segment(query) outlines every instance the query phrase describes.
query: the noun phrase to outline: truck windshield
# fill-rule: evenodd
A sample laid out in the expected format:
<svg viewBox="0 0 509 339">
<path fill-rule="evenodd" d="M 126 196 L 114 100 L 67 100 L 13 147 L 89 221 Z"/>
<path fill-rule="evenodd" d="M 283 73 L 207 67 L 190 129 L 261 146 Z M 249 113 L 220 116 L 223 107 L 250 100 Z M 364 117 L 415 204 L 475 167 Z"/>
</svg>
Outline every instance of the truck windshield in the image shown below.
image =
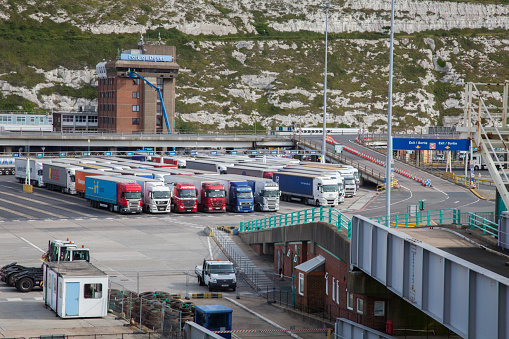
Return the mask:
<svg viewBox="0 0 509 339">
<path fill-rule="evenodd" d="M 322 186 L 323 192 L 337 192 L 338 190 L 338 186 L 336 185 L 324 185 Z"/>
<path fill-rule="evenodd" d="M 141 199 L 141 192 L 125 192 L 124 196 L 126 200 L 127 199 Z"/>
<path fill-rule="evenodd" d="M 262 196 L 265 197 L 278 197 L 279 195 L 279 190 L 264 190 L 266 191 L 261 191 L 263 192 Z"/>
<path fill-rule="evenodd" d="M 249 199 L 253 198 L 252 192 L 250 190 L 249 192 L 243 191 L 239 191 L 241 192 L 237 192 L 237 198 L 240 199 Z"/>
<path fill-rule="evenodd" d="M 210 198 L 221 198 L 225 197 L 225 190 L 207 190 L 206 192 L 206 196 Z"/>
<path fill-rule="evenodd" d="M 196 197 L 196 190 L 194 189 L 180 189 L 179 192 L 179 196 L 182 197 Z"/>
<path fill-rule="evenodd" d="M 234 269 L 233 265 L 210 265 L 210 273 L 216 274 L 225 273 L 234 273 Z"/>
<path fill-rule="evenodd" d="M 355 179 L 345 179 L 345 184 L 351 185 L 355 185 L 356 183 L 355 184 Z"/>
<path fill-rule="evenodd" d="M 166 199 L 170 198 L 170 192 L 168 191 L 154 191 L 153 194 L 154 199 Z"/>
</svg>

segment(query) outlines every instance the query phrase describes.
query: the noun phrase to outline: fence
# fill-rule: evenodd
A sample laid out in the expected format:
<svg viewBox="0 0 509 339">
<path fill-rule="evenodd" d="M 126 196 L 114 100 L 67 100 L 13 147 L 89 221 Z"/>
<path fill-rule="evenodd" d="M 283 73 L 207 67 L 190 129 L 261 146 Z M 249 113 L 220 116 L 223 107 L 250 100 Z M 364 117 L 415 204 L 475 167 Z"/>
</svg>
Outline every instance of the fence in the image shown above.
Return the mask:
<svg viewBox="0 0 509 339">
<path fill-rule="evenodd" d="M 160 337 L 167 338 L 182 338 L 182 328 L 186 321 L 193 321 L 194 307 L 193 302 L 181 300 L 179 294 L 170 294 L 166 292 L 145 292 L 138 294 L 127 289 L 123 286 L 112 281 L 110 285 L 109 306 L 109 310 L 121 318 L 131 323 L 135 323 L 140 330 L 147 330 L 160 334 Z"/>
<path fill-rule="evenodd" d="M 468 228 L 472 229 L 476 228 L 481 230 L 483 235 L 488 234 L 498 237 L 498 223 L 493 221 L 494 213 L 491 213 L 491 218 L 486 218 L 480 215 L 480 213 L 468 213 Z"/>
<path fill-rule="evenodd" d="M 393 227 L 409 227 L 430 226 L 434 226 L 446 224 L 453 224 L 460 225 L 460 217 L 461 213 L 459 209 L 440 209 L 438 210 L 418 211 L 410 213 L 391 215 L 389 217 L 389 224 Z M 370 218 L 370 220 L 377 221 L 378 223 L 386 225 L 385 217 Z"/>
<path fill-rule="evenodd" d="M 150 339 L 152 338 L 157 339 L 161 338 L 159 334 L 151 333 L 152 332 L 144 333 L 139 333 L 128 332 L 124 333 L 100 334 L 79 335 L 77 334 L 73 335 L 63 334 L 43 335 L 35 337 L 29 337 L 29 339 L 45 339 L 43 338 L 52 339 Z"/>
<path fill-rule="evenodd" d="M 109 276 L 111 280 L 138 294 L 143 291 L 173 291 L 173 293 L 180 294 L 184 296 L 189 296 L 191 280 L 195 278 L 195 275 L 194 271 L 175 270 L 148 270 L 144 271 L 105 271 Z"/>
<path fill-rule="evenodd" d="M 280 214 L 262 219 L 258 219 L 247 222 L 240 222 L 240 232 L 258 231 L 261 230 L 309 223 L 314 222 L 326 222 L 337 227 L 338 232 L 344 229 L 348 232 L 348 239 L 350 236 L 351 220 L 335 208 L 326 208 L 322 207 L 302 210 L 289 213 Z"/>
</svg>

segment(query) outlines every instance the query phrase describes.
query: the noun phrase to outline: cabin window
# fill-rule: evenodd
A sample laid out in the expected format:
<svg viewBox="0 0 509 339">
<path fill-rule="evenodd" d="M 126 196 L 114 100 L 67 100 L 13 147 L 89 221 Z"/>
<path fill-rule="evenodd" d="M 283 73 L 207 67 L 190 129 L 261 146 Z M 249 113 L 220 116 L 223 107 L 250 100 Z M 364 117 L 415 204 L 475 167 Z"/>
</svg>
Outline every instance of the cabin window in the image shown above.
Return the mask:
<svg viewBox="0 0 509 339">
<path fill-rule="evenodd" d="M 84 298 L 97 299 L 103 298 L 102 297 L 102 284 L 85 284 L 84 293 Z"/>
</svg>

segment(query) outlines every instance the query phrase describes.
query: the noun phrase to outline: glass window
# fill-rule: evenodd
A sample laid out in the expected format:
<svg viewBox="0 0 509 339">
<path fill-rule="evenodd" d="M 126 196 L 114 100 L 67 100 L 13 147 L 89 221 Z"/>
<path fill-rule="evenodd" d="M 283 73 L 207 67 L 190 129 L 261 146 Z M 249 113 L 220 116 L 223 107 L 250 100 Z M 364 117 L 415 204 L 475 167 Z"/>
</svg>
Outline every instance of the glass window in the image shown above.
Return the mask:
<svg viewBox="0 0 509 339">
<path fill-rule="evenodd" d="M 329 292 L 328 279 L 328 273 L 325 273 L 326 287 L 325 291 L 326 295 L 330 294 L 327 292 Z"/>
<path fill-rule="evenodd" d="M 210 273 L 220 274 L 221 273 L 227 274 L 236 272 L 235 271 L 233 265 L 224 265 L 220 264 L 222 265 L 210 265 Z"/>
<path fill-rule="evenodd" d="M 133 105 L 132 108 L 133 112 L 139 112 L 140 110 L 140 106 L 138 105 Z"/>
<path fill-rule="evenodd" d="M 154 191 L 153 194 L 153 198 L 156 199 L 164 199 L 171 198 L 170 193 L 169 191 Z"/>
<path fill-rule="evenodd" d="M 128 199 L 141 199 L 141 192 L 125 192 L 125 198 Z"/>
<path fill-rule="evenodd" d="M 385 314 L 385 301 L 375 301 L 374 304 L 374 316 L 384 316 Z"/>
<path fill-rule="evenodd" d="M 25 117 L 16 117 L 16 122 L 19 123 L 24 123 L 25 121 Z"/>
<path fill-rule="evenodd" d="M 74 122 L 74 116 L 70 115 L 63 115 L 62 120 L 64 122 Z"/>
<path fill-rule="evenodd" d="M 138 78 L 134 78 L 132 79 L 133 81 L 133 85 L 139 85 L 140 81 L 140 79 Z"/>
<path fill-rule="evenodd" d="M 340 292 L 339 294 L 340 289 L 339 289 L 340 287 L 339 280 L 336 280 L 336 297 L 337 295 L 336 301 L 338 305 L 340 301 Z"/>
<path fill-rule="evenodd" d="M 98 121 L 98 117 L 96 116 L 88 116 L 88 122 L 91 123 L 97 123 Z"/>
<path fill-rule="evenodd" d="M 179 192 L 179 196 L 182 197 L 196 197 L 196 190 L 194 189 L 180 189 Z"/>
<path fill-rule="evenodd" d="M 336 298 L 335 297 L 335 290 L 334 285 L 335 287 L 335 281 L 336 281 L 334 277 L 332 279 L 332 299 L 334 302 Z"/>
<path fill-rule="evenodd" d="M 304 295 L 304 275 L 303 273 L 299 273 L 299 293 L 300 295 Z"/>
<path fill-rule="evenodd" d="M 357 313 L 362 314 L 363 314 L 363 299 L 357 298 Z"/>
<path fill-rule="evenodd" d="M 139 118 L 132 118 L 132 125 L 139 125 L 140 123 Z"/>
<path fill-rule="evenodd" d="M 161 88 L 162 89 L 163 84 L 164 80 L 163 78 L 157 78 L 157 86 Z"/>
<path fill-rule="evenodd" d="M 207 190 L 206 192 L 206 196 L 210 198 L 222 198 L 226 196 L 226 194 L 225 190 Z"/>
<path fill-rule="evenodd" d="M 102 284 L 85 284 L 84 291 L 84 298 L 86 298 L 97 299 L 102 298 Z"/>
<path fill-rule="evenodd" d="M 353 294 L 352 294 L 348 292 L 347 293 L 347 308 L 351 310 L 353 310 L 353 305 L 354 299 Z"/>
<path fill-rule="evenodd" d="M 133 91 L 132 93 L 132 97 L 135 98 L 139 98 L 140 96 L 140 92 L 136 91 Z"/>
</svg>

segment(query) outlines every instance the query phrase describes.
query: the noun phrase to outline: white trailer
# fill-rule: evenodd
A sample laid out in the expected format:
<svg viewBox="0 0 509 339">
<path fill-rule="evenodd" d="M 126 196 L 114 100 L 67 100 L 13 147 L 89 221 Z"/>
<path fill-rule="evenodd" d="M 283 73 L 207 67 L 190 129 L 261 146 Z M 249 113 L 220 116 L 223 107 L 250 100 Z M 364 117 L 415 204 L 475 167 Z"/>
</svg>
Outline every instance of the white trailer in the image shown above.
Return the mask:
<svg viewBox="0 0 509 339">
<path fill-rule="evenodd" d="M 29 159 L 30 168 L 29 171 L 30 181 L 29 179 L 29 184 L 39 187 L 44 187 L 45 183 L 43 177 L 43 167 L 45 163 L 51 163 L 51 160 L 47 159 Z M 21 183 L 26 183 L 27 173 L 27 158 L 15 158 L 15 178 Z"/>
<path fill-rule="evenodd" d="M 105 273 L 86 261 L 80 261 L 62 262 L 43 262 L 43 298 L 46 306 L 50 307 L 56 314 L 62 318 L 80 318 L 103 317 L 107 316 L 108 304 L 108 277 Z"/>
</svg>

